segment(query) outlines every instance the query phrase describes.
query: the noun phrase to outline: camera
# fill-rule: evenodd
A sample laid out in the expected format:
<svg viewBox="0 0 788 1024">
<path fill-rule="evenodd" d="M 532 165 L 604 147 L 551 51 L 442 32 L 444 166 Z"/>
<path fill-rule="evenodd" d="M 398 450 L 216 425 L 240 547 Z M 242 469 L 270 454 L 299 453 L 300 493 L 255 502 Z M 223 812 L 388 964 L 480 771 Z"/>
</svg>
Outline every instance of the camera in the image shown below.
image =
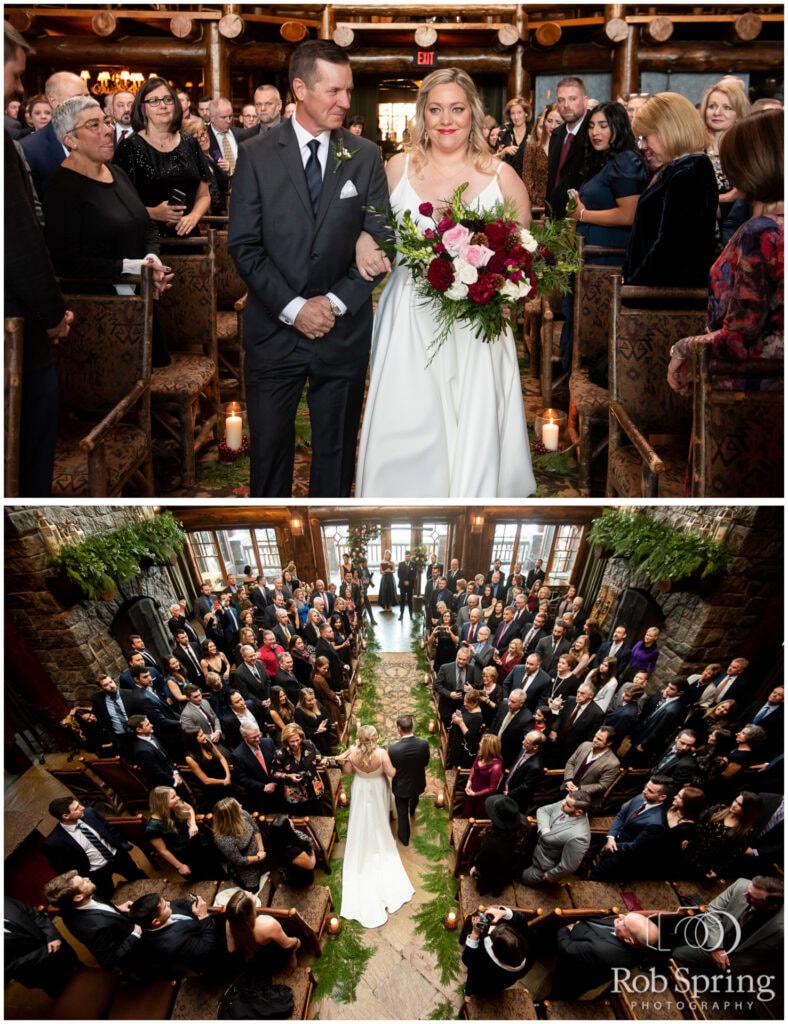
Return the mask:
<svg viewBox="0 0 788 1024">
<path fill-rule="evenodd" d="M 475 926 L 478 932 L 480 932 L 482 937 L 486 935 L 493 922 L 493 918 L 488 913 L 478 913 L 473 915 L 472 922 Z"/>
</svg>

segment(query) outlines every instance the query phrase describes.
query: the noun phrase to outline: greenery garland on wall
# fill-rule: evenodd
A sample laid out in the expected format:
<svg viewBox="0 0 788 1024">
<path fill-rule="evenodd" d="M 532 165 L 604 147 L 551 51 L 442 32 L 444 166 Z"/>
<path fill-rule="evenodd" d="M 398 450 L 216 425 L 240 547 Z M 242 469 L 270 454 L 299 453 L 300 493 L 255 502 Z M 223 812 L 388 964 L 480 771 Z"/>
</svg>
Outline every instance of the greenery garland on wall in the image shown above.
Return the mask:
<svg viewBox="0 0 788 1024">
<path fill-rule="evenodd" d="M 164 565 L 180 551 L 185 542 L 186 535 L 182 525 L 167 511 L 152 517 L 137 521 L 115 530 L 91 536 L 80 542 L 63 546 L 52 559 L 53 567 L 69 578 L 91 600 L 112 599 L 119 583 L 130 580 L 139 574 L 144 563 Z"/>
<path fill-rule="evenodd" d="M 654 585 L 667 581 L 677 582 L 691 577 L 706 578 L 726 572 L 731 567 L 732 553 L 728 547 L 695 530 L 678 529 L 643 512 L 635 514 L 606 509 L 602 516 L 591 523 L 588 536 L 590 543 L 628 561 L 631 569 L 643 575 Z"/>
</svg>

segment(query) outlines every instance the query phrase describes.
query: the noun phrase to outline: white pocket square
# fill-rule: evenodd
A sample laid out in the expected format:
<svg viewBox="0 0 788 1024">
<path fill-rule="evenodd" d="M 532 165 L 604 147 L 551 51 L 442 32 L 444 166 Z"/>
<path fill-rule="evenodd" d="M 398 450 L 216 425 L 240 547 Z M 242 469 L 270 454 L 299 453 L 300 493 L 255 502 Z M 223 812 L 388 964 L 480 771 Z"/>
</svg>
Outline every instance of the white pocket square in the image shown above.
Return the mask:
<svg viewBox="0 0 788 1024">
<path fill-rule="evenodd" d="M 340 195 L 340 199 L 351 198 L 358 195 L 357 191 L 352 181 L 347 181 L 343 186 Z"/>
</svg>

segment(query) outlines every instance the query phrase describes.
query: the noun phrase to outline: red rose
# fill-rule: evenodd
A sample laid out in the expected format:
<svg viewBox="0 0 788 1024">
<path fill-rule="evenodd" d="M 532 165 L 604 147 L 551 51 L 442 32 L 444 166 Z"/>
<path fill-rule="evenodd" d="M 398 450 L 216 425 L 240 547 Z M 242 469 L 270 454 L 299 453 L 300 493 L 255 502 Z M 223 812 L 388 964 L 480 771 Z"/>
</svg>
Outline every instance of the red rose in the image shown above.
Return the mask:
<svg viewBox="0 0 788 1024">
<path fill-rule="evenodd" d="M 429 282 L 437 291 L 444 292 L 449 288 L 454 279 L 454 273 L 450 261 L 440 258 L 436 258 L 431 261 L 427 271 L 427 278 Z"/>
<path fill-rule="evenodd" d="M 507 259 L 504 252 L 501 251 L 495 252 L 486 265 L 486 270 L 491 274 L 502 274 L 505 272 L 506 268 Z"/>
<path fill-rule="evenodd" d="M 546 260 L 551 256 L 550 250 L 546 244 L 539 242 L 537 248 L 536 253 L 541 259 Z"/>
<path fill-rule="evenodd" d="M 422 202 L 418 208 L 420 214 L 427 217 L 431 217 L 433 213 L 433 205 L 429 202 Z"/>
<path fill-rule="evenodd" d="M 485 230 L 488 240 L 489 247 L 496 251 L 503 249 L 505 247 L 509 237 L 509 233 L 504 225 L 501 222 L 497 221 L 486 226 Z"/>
<path fill-rule="evenodd" d="M 456 226 L 455 221 L 450 217 L 445 217 L 438 223 L 437 227 L 438 231 L 442 234 Z"/>
<path fill-rule="evenodd" d="M 519 265 L 525 263 L 530 258 L 526 249 L 520 245 L 514 245 L 507 251 L 507 259 L 515 261 Z"/>
<path fill-rule="evenodd" d="M 495 294 L 496 290 L 494 280 L 494 276 L 489 274 L 479 278 L 476 282 L 468 286 L 468 297 L 473 301 L 479 304 L 484 304 L 490 301 Z"/>
</svg>

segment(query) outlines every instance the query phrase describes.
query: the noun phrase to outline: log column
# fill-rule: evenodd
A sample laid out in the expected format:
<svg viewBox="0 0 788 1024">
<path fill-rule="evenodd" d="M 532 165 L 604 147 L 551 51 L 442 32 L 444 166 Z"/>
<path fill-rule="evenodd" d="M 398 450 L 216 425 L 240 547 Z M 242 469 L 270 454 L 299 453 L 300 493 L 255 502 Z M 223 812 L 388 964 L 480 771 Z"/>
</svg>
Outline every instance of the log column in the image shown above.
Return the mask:
<svg viewBox="0 0 788 1024">
<path fill-rule="evenodd" d="M 204 95 L 215 97 L 231 95 L 230 88 L 229 54 L 227 45 L 219 31 L 219 22 L 212 21 L 207 23 L 205 36 L 206 48 L 206 57 L 204 69 Z"/>
<path fill-rule="evenodd" d="M 611 90 L 611 98 L 615 100 L 620 95 L 626 95 L 637 90 L 639 77 L 638 66 L 637 37 L 635 27 L 627 24 L 624 18 L 624 4 L 612 4 L 605 7 L 606 34 L 614 45 Z"/>
</svg>

